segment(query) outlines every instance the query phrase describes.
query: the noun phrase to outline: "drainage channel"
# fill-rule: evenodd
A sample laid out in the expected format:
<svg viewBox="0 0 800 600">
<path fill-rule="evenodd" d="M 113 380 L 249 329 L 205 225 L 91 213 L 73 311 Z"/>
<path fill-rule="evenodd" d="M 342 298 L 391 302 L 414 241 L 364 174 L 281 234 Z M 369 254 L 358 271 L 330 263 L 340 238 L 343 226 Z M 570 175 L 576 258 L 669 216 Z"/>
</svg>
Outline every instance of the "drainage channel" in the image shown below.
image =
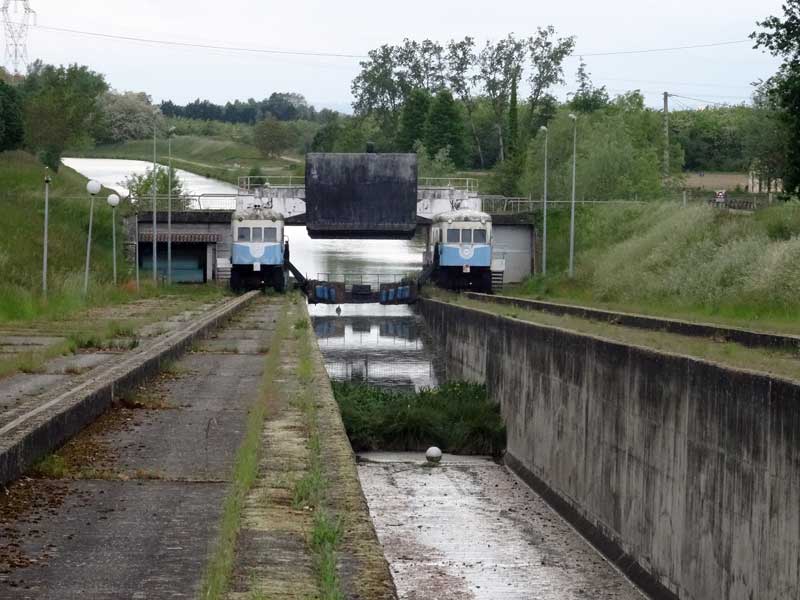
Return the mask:
<svg viewBox="0 0 800 600">
<path fill-rule="evenodd" d="M 547 503 L 502 465 L 486 457 L 445 455 L 441 464 L 431 469 L 422 453 L 359 453 L 358 473 L 371 516 L 393 576 L 400 600 L 520 600 L 641 599 L 643 595 L 549 507 Z M 439 350 L 429 334 L 423 318 L 408 307 L 343 306 L 341 315 L 324 306 L 311 307 L 314 327 L 330 378 L 336 380 L 358 382 L 389 389 L 409 391 L 437 385 L 446 381 Z"/>
</svg>

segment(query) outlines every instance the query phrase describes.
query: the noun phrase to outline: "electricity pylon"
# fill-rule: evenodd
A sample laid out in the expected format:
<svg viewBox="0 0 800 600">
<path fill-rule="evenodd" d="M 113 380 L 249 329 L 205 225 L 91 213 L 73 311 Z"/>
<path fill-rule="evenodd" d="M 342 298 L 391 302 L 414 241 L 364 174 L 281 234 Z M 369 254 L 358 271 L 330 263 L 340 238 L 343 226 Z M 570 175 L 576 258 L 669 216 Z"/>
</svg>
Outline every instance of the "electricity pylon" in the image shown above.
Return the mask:
<svg viewBox="0 0 800 600">
<path fill-rule="evenodd" d="M 20 74 L 20 66 L 24 67 L 28 64 L 27 47 L 27 38 L 30 25 L 35 21 L 36 13 L 31 8 L 28 0 L 3 0 L 1 10 L 5 34 L 5 61 L 13 68 L 14 74 Z"/>
</svg>

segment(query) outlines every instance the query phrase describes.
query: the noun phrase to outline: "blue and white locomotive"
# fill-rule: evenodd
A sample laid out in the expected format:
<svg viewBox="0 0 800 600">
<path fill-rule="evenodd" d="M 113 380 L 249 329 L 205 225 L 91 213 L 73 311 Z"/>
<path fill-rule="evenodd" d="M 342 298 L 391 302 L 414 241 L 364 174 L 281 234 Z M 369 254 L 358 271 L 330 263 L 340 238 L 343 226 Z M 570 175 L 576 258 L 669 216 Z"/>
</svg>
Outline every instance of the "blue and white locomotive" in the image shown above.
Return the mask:
<svg viewBox="0 0 800 600">
<path fill-rule="evenodd" d="M 488 293 L 492 292 L 492 223 L 490 214 L 474 210 L 461 209 L 439 214 L 433 217 L 426 258 L 427 265 L 431 270 L 431 280 L 441 287 L 456 290 L 469 290 Z"/>
<path fill-rule="evenodd" d="M 237 209 L 234 213 L 232 227 L 233 241 L 231 251 L 231 288 L 235 291 L 272 287 L 279 292 L 285 291 L 288 284 L 289 245 L 284 235 L 284 218 L 282 214 L 260 203 L 261 199 L 251 198 L 246 199 L 238 198 Z"/>
</svg>

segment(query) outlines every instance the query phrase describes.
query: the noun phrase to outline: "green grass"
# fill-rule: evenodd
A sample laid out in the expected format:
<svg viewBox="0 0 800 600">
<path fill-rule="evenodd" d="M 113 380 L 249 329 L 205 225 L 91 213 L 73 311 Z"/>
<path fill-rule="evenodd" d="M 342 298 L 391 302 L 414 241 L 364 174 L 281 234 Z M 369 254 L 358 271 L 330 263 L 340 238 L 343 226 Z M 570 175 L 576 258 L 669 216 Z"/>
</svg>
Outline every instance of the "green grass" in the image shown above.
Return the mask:
<svg viewBox="0 0 800 600">
<path fill-rule="evenodd" d="M 578 206 L 576 218 L 576 277 L 571 281 L 566 275 L 569 251 L 569 212 L 563 209 L 551 212 L 548 221 L 548 277 L 538 276 L 505 291 L 510 295 L 528 296 L 591 305 L 612 309 L 715 322 L 800 334 L 800 203 L 778 204 L 753 214 L 735 214 L 700 205 L 686 207 L 673 203 L 650 203 L 637 205 L 608 205 Z"/>
<path fill-rule="evenodd" d="M 66 477 L 69 470 L 68 466 L 64 458 L 58 454 L 50 454 L 39 461 L 33 466 L 31 472 L 36 477 L 52 479 L 60 479 Z"/>
<path fill-rule="evenodd" d="M 490 401 L 484 386 L 465 382 L 451 382 L 435 388 L 414 393 L 390 391 L 366 385 L 334 382 L 334 391 L 351 444 L 356 451 L 380 450 L 421 451 L 435 445 L 447 452 L 462 454 L 500 455 L 505 448 L 506 434 L 498 406 Z"/>
<path fill-rule="evenodd" d="M 234 562 L 236 542 L 241 522 L 242 509 L 248 493 L 257 478 L 261 444 L 261 436 L 268 405 L 266 399 L 269 394 L 280 367 L 281 354 L 276 351 L 267 355 L 259 400 L 252 406 L 248 415 L 245 436 L 237 452 L 234 464 L 231 486 L 225 500 L 218 538 L 206 568 L 202 586 L 201 598 L 205 600 L 218 600 L 224 597 L 227 591 Z M 274 335 L 276 347 L 280 347 L 281 341 L 287 336 L 288 328 L 285 313 L 280 319 Z"/>
<path fill-rule="evenodd" d="M 111 211 L 101 198 L 95 202 L 90 286 L 88 296 L 83 295 L 83 275 L 88 226 L 89 202 L 85 190 L 86 179 L 63 165 L 58 173 L 51 173 L 52 179 L 49 216 L 48 295 L 44 297 L 41 292 L 42 246 L 44 215 L 43 166 L 32 155 L 22 152 L 0 153 L 0 199 L 4 214 L 0 222 L 0 324 L 44 319 L 60 320 L 86 308 L 124 303 L 139 298 L 157 297 L 167 294 L 201 298 L 219 295 L 219 291 L 203 289 L 199 286 L 177 286 L 155 288 L 145 280 L 138 294 L 128 280 L 133 275 L 127 271 L 122 252 L 123 244 L 118 242 L 118 262 L 121 284 L 113 286 L 112 273 Z M 118 232 L 122 231 L 119 215 Z"/>
<path fill-rule="evenodd" d="M 173 167 L 197 174 L 237 184 L 239 176 L 248 175 L 252 168 L 259 168 L 264 175 L 280 175 L 301 174 L 303 165 L 278 158 L 264 158 L 254 146 L 236 141 L 202 136 L 189 135 L 174 137 L 172 141 Z M 125 159 L 153 161 L 153 147 L 152 140 L 135 140 L 117 144 L 98 146 L 90 150 L 76 151 L 75 155 L 88 157 Z M 160 140 L 157 145 L 158 162 L 166 163 L 168 153 L 167 140 Z"/>
</svg>

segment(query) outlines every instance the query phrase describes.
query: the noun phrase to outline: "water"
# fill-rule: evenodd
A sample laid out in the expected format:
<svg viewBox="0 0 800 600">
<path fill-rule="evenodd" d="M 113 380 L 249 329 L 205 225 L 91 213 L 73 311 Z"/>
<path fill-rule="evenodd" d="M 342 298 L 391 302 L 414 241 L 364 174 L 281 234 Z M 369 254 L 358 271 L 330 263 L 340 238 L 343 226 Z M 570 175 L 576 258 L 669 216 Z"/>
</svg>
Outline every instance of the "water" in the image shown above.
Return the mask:
<svg viewBox="0 0 800 600">
<path fill-rule="evenodd" d="M 408 389 L 435 386 L 440 380 L 439 361 L 435 359 L 423 320 L 408 306 L 341 305 L 341 315 L 337 315 L 335 305 L 311 305 L 309 309 L 329 373 L 333 379 L 342 380 L 356 379 L 387 387 Z M 359 273 L 372 278 L 403 274 L 421 269 L 425 242 L 421 234 L 410 240 L 311 240 L 303 226 L 287 227 L 286 235 L 290 243 L 292 261 L 301 272 L 312 278 L 327 278 L 334 279 Z M 66 158 L 62 161 L 69 167 L 115 190 L 123 189 L 121 183 L 132 174 L 144 173 L 151 163 L 131 160 Z M 176 170 L 188 194 L 237 194 L 236 186 L 183 171 Z M 215 208 L 212 200 L 204 200 L 203 208 Z M 229 201 L 219 208 L 230 206 Z"/>
<path fill-rule="evenodd" d="M 152 169 L 152 162 L 133 160 L 82 158 L 65 158 L 61 161 L 67 166 L 89 178 L 97 180 L 106 187 L 119 192 L 124 188 L 123 183 L 126 178 L 135 174 L 144 174 L 148 169 Z M 206 177 L 178 169 L 173 169 L 183 184 L 185 193 L 189 195 L 216 194 L 230 194 L 236 196 L 238 189 L 235 185 Z"/>
</svg>

